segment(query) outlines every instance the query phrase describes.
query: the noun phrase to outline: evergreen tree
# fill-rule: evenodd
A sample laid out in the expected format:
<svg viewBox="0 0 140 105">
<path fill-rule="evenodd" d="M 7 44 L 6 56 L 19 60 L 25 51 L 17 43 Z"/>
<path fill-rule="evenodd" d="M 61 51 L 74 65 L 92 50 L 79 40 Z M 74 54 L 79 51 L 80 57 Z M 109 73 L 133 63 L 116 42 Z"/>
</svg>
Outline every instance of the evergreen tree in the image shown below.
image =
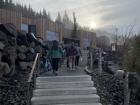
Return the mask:
<svg viewBox="0 0 140 105">
<path fill-rule="evenodd" d="M 4 4 L 6 9 L 8 9 L 9 4 L 9 0 L 5 0 L 5 4 Z"/>
<path fill-rule="evenodd" d="M 49 20 L 51 20 L 51 16 L 49 11 L 47 15 Z"/>
<path fill-rule="evenodd" d="M 65 11 L 63 18 L 63 22 L 64 24 L 68 22 L 69 20 L 69 18 L 67 12 Z"/>
<path fill-rule="evenodd" d="M 22 13 L 24 17 L 28 17 L 28 10 L 26 5 L 25 4 L 22 12 Z"/>
<path fill-rule="evenodd" d="M 13 4 L 13 1 L 11 0 L 8 1 L 10 2 L 8 3 Z"/>
<path fill-rule="evenodd" d="M 27 9 L 27 13 L 28 17 L 32 17 L 32 9 L 30 5 L 30 3 Z"/>
<path fill-rule="evenodd" d="M 40 11 L 39 16 L 40 17 L 42 17 L 42 11 Z"/>
<path fill-rule="evenodd" d="M 128 54 L 125 54 L 124 64 L 124 68 L 129 71 L 133 72 L 137 72 L 140 76 L 140 36 L 136 36 L 134 39 L 133 43 L 131 44 L 130 49 L 128 52 Z"/>
<path fill-rule="evenodd" d="M 35 18 L 35 13 L 31 7 L 31 17 L 34 18 Z"/>
<path fill-rule="evenodd" d="M 75 14 L 75 12 L 73 12 L 74 25 L 72 33 L 72 38 L 76 38 L 77 36 L 77 24 Z"/>
<path fill-rule="evenodd" d="M 23 6 L 19 4 L 16 4 L 15 9 L 16 12 L 19 12 L 23 14 Z"/>
<path fill-rule="evenodd" d="M 70 30 L 73 30 L 73 23 L 70 19 L 66 11 L 65 12 L 63 18 L 63 23 L 64 27 Z"/>
<path fill-rule="evenodd" d="M 4 7 L 4 0 L 0 0 L 0 9 L 3 9 Z"/>
<path fill-rule="evenodd" d="M 9 0 L 8 7 L 8 9 L 13 10 L 16 10 L 14 9 L 15 7 L 15 6 L 12 0 Z"/>
<path fill-rule="evenodd" d="M 38 19 L 40 15 L 37 11 L 36 16 Z"/>
<path fill-rule="evenodd" d="M 46 18 L 47 18 L 47 13 L 45 9 L 43 9 L 43 17 Z"/>
<path fill-rule="evenodd" d="M 58 23 L 62 23 L 60 12 L 59 11 L 56 19 L 57 24 Z"/>
</svg>

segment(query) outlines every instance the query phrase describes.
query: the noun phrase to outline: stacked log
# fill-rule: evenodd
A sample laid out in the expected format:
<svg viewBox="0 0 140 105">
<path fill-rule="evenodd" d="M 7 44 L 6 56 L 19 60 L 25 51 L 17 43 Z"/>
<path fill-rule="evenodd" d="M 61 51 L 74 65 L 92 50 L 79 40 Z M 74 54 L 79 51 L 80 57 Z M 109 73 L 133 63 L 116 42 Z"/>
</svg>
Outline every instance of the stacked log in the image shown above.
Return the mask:
<svg viewBox="0 0 140 105">
<path fill-rule="evenodd" d="M 36 46 L 41 47 L 41 42 L 37 40 L 37 38 L 31 33 L 21 32 L 17 32 L 15 25 L 11 24 L 12 23 L 9 23 L 5 24 L 0 24 L 0 105 L 27 105 L 27 94 L 28 86 L 27 81 L 30 72 L 37 52 L 42 52 L 39 50 L 35 50 L 37 49 Z"/>
</svg>

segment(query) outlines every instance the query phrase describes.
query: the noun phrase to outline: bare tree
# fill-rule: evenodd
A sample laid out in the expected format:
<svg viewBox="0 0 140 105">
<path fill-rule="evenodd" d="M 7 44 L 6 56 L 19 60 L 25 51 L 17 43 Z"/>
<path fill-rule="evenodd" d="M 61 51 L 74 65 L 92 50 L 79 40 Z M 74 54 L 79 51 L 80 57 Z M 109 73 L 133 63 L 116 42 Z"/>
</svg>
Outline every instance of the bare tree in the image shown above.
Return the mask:
<svg viewBox="0 0 140 105">
<path fill-rule="evenodd" d="M 128 28 L 128 32 L 127 30 L 126 34 L 124 34 L 122 38 L 123 38 L 123 52 L 122 50 L 123 54 L 124 55 L 128 55 L 129 45 L 131 41 L 133 35 L 135 24 L 130 25 Z M 130 92 L 128 82 L 129 84 L 129 78 L 128 80 L 129 73 L 127 69 L 125 73 L 124 84 L 124 105 L 129 105 L 130 99 Z M 124 60 L 124 57 L 123 58 Z"/>
<path fill-rule="evenodd" d="M 114 35 L 113 38 L 114 42 L 116 45 L 116 52 L 118 52 L 118 47 L 119 43 L 122 47 L 120 52 L 119 50 L 119 52 L 123 53 L 120 55 L 123 55 L 127 53 L 129 46 L 130 43 L 132 38 L 130 38 L 134 36 L 134 32 L 135 26 L 136 25 L 134 20 L 134 23 L 129 25 L 126 29 L 125 27 L 125 31 L 124 29 L 125 32 L 120 33 L 121 31 L 122 30 L 116 27 L 112 30 L 114 30 L 113 35 Z"/>
<path fill-rule="evenodd" d="M 120 50 L 122 56 L 121 56 L 124 60 L 124 55 L 128 55 L 129 46 L 133 36 L 134 36 L 135 22 L 134 23 L 130 25 L 127 27 L 125 32 L 121 35 L 119 35 L 119 33 L 120 29 L 119 29 L 116 27 L 115 26 L 114 33 L 114 42 L 116 45 L 116 52 L 115 56 L 118 57 L 117 55 L 118 49 L 119 40 L 121 39 L 122 48 L 121 51 Z M 130 97 L 130 93 L 128 84 L 129 80 L 128 78 L 129 74 L 128 70 L 125 70 L 124 86 L 124 105 L 129 105 Z"/>
</svg>

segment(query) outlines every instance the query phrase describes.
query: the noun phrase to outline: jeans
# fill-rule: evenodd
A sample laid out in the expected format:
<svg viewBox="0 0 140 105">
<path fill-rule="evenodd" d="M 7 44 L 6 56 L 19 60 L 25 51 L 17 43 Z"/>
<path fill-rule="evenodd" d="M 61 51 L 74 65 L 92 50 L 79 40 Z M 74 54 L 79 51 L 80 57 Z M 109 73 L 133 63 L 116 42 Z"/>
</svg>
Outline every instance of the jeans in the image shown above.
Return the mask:
<svg viewBox="0 0 140 105">
<path fill-rule="evenodd" d="M 67 59 L 67 67 L 70 68 L 74 68 L 75 64 L 75 56 L 69 56 Z"/>
</svg>

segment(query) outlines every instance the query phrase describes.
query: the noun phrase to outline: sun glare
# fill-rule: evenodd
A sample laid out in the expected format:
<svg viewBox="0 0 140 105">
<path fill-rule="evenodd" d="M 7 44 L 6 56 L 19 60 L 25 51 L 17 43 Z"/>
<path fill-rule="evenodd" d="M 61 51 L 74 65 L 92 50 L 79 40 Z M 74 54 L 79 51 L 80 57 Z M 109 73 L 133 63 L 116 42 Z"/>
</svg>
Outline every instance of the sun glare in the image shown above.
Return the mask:
<svg viewBox="0 0 140 105">
<path fill-rule="evenodd" d="M 96 29 L 97 28 L 97 24 L 95 22 L 91 22 L 90 24 L 90 28 Z"/>
</svg>

